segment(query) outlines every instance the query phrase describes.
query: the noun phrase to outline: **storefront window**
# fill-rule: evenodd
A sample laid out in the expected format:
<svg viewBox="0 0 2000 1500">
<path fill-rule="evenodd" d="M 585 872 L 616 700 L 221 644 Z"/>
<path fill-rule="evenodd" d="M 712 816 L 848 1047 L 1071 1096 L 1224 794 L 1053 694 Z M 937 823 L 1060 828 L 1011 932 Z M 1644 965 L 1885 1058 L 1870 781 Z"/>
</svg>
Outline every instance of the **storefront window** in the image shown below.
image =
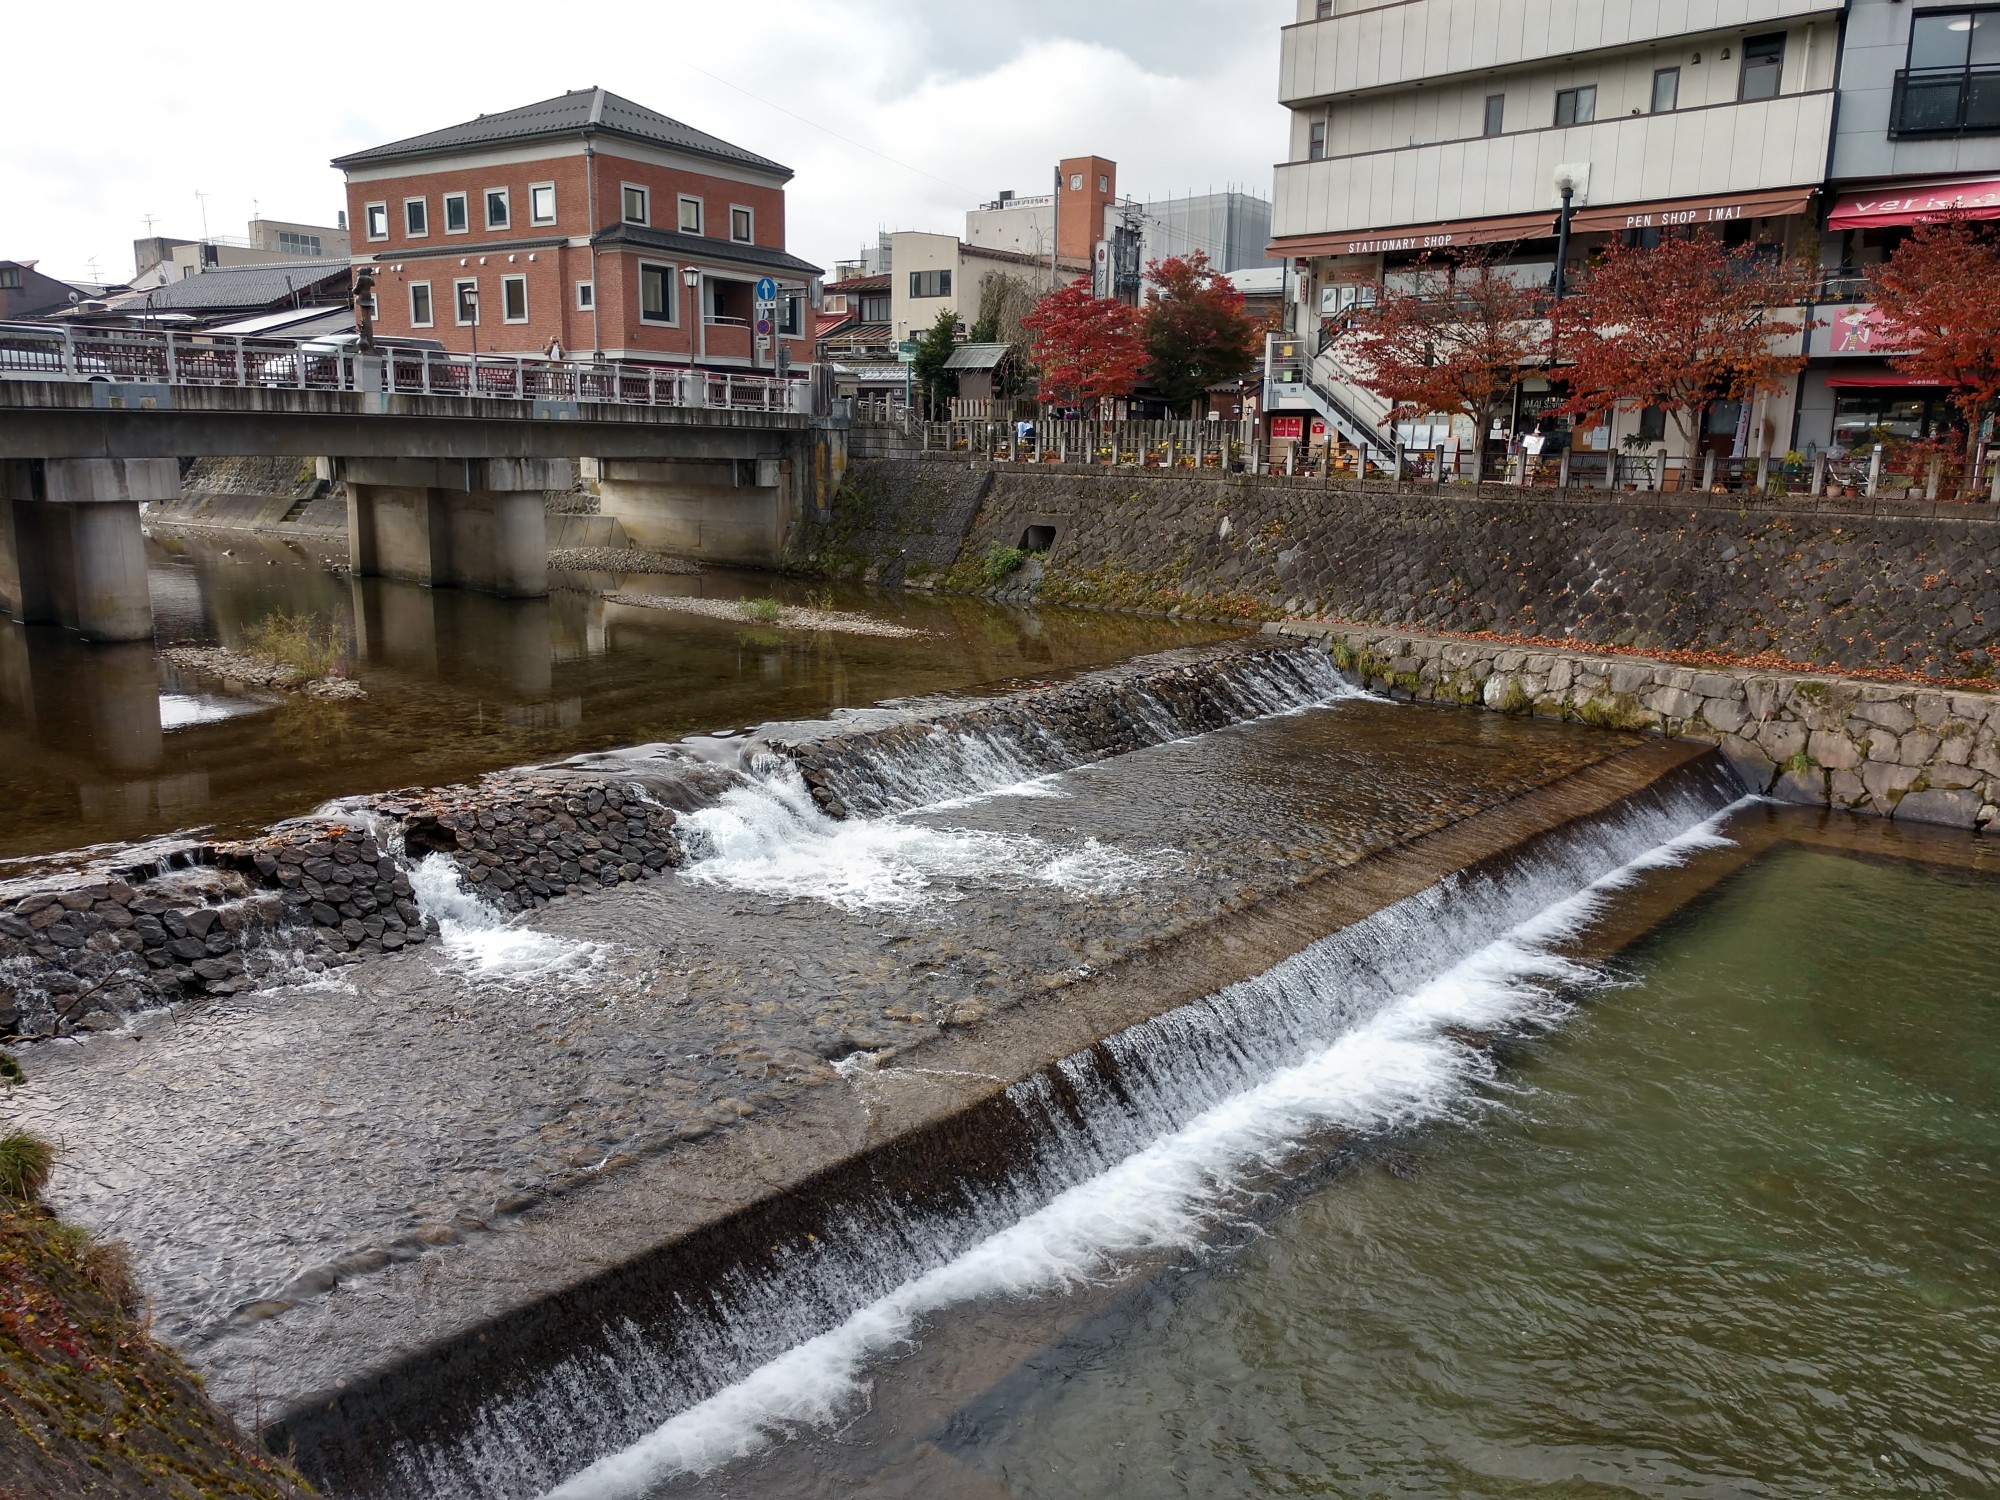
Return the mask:
<svg viewBox="0 0 2000 1500">
<path fill-rule="evenodd" d="M 1883 437 L 1906 439 L 1933 436 L 1953 425 L 1951 407 L 1942 396 L 1932 393 L 1917 393 L 1906 389 L 1887 388 L 1881 389 L 1836 391 L 1833 443 L 1840 448 L 1853 449 L 1867 446 Z"/>
</svg>

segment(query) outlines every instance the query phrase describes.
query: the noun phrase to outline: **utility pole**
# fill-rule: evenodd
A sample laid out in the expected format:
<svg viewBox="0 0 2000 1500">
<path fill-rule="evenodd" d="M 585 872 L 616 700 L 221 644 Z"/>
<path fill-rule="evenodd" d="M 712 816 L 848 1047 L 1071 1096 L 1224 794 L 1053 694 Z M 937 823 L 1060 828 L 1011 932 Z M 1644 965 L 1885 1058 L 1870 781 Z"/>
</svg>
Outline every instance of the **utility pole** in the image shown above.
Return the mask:
<svg viewBox="0 0 2000 1500">
<path fill-rule="evenodd" d="M 1058 266 L 1060 211 L 1060 197 L 1063 187 L 1061 164 L 1055 166 L 1053 176 L 1054 194 L 1052 198 L 1051 239 L 1051 264 L 1052 288 L 1059 284 L 1060 278 Z"/>
</svg>

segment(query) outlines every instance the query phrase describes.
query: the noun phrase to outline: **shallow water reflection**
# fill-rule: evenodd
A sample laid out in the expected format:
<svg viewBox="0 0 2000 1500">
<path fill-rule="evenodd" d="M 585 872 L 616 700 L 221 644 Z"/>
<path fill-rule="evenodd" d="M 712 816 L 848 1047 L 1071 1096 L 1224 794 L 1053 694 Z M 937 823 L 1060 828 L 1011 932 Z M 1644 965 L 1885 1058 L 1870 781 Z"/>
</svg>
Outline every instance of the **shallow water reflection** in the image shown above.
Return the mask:
<svg viewBox="0 0 2000 1500">
<path fill-rule="evenodd" d="M 889 697 L 1085 665 L 1229 634 L 1213 627 L 1076 611 L 1021 611 L 975 601 L 808 585 L 776 576 L 709 572 L 694 576 L 563 575 L 549 599 L 517 601 L 337 574 L 297 544 L 250 535 L 226 540 L 177 537 L 148 543 L 158 641 L 230 645 L 277 610 L 331 619 L 367 699 L 335 703 L 220 690 L 219 684 L 177 672 L 148 645 L 86 646 L 56 629 L 0 621 L 0 862 L 207 824 L 222 832 L 247 831 L 345 794 L 458 780 L 503 767 L 589 750 L 777 719 L 812 717 Z M 603 590 L 741 599 L 766 595 L 801 603 L 810 594 L 926 633 L 903 639 L 781 630 L 605 601 Z"/>
</svg>

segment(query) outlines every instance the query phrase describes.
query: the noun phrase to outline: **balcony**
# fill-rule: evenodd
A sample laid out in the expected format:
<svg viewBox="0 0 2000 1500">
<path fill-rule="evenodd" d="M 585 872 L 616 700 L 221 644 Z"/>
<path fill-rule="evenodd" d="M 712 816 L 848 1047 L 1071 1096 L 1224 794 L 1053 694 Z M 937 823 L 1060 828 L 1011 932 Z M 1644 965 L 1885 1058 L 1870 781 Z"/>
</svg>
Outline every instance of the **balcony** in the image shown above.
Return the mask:
<svg viewBox="0 0 2000 1500">
<path fill-rule="evenodd" d="M 1277 165 L 1272 236 L 1366 234 L 1406 226 L 1556 211 L 1553 176 L 1558 164 L 1589 163 L 1587 207 L 1726 195 L 1818 183 L 1824 176 L 1834 98 L 1831 90 L 1652 115 L 1608 117 L 1586 125 L 1540 129 Z"/>
<path fill-rule="evenodd" d="M 1965 68 L 1902 70 L 1896 72 L 1888 134 L 1893 139 L 1919 139 L 1949 137 L 1966 134 L 2000 132 L 2000 64 Z"/>
<path fill-rule="evenodd" d="M 1289 25 L 1282 29 L 1280 102 L 1292 106 L 1351 93 L 1615 49 L 1638 48 L 1670 38 L 1744 29 L 1780 29 L 1789 19 L 1842 12 L 1837 0 L 1709 0 L 1699 5 L 1643 0 L 1600 0 L 1587 4 L 1504 4 L 1489 0 L 1408 0 L 1399 4 L 1342 0 L 1331 17 Z"/>
</svg>

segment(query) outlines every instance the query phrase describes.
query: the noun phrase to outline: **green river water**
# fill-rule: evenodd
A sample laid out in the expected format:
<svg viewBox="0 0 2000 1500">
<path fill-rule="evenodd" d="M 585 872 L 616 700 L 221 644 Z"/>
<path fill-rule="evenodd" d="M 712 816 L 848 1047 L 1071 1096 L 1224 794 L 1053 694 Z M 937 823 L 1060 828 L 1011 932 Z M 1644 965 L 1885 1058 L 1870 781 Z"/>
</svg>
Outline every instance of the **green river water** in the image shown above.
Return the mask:
<svg viewBox="0 0 2000 1500">
<path fill-rule="evenodd" d="M 1684 909 L 1613 963 L 1619 982 L 1584 1001 L 1565 1026 L 1511 1053 L 1485 1119 L 1469 1128 L 1431 1128 L 1274 1215 L 1257 1237 L 1191 1273 L 1166 1275 L 1024 1364 L 949 1420 L 939 1444 L 1001 1494 L 1046 1500 L 1116 1497 L 1796 1497 L 2000 1494 L 2000 887 L 1985 876 L 1781 844 Z"/>
</svg>

